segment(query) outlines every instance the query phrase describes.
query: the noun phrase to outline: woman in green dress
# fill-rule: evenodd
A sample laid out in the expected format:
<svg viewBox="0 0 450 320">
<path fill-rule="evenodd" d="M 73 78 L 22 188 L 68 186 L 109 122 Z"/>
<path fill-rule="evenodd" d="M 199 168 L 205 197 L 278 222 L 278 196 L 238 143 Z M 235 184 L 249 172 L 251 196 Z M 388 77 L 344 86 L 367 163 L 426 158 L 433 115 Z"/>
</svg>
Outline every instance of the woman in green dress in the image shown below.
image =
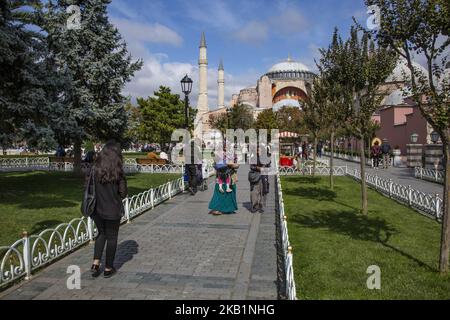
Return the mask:
<svg viewBox="0 0 450 320">
<path fill-rule="evenodd" d="M 237 189 L 236 184 L 236 178 L 231 178 L 231 192 L 221 192 L 218 183 L 216 183 L 214 190 L 213 196 L 209 204 L 209 210 L 212 210 L 208 213 L 215 215 L 227 214 L 231 214 L 235 213 L 238 209 L 236 193 Z M 228 164 L 229 168 L 236 170 L 239 168 L 239 165 L 233 164 Z"/>
</svg>

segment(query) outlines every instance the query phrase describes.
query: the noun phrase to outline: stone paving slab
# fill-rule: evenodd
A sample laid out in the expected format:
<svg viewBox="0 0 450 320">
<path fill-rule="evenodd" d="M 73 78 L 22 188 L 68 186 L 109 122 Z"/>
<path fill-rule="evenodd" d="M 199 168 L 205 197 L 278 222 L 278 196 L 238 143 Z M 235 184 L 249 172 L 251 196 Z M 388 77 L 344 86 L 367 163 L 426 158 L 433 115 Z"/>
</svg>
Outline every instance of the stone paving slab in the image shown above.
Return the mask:
<svg viewBox="0 0 450 320">
<path fill-rule="evenodd" d="M 211 180 L 208 190 L 193 196 L 186 194 L 179 195 L 121 227 L 119 235 L 119 242 L 115 263 L 118 273 L 110 279 L 99 278 L 93 279 L 90 275 L 89 269 L 92 261 L 93 245 L 91 244 L 73 253 L 36 274 L 31 279 L 0 293 L 0 299 L 49 299 L 56 300 L 67 299 L 100 300 L 133 299 L 155 299 L 159 300 L 172 299 L 277 299 L 277 273 L 274 186 L 272 181 L 266 213 L 251 214 L 247 209 L 250 196 L 249 186 L 247 180 L 248 166 L 244 166 L 239 169 L 238 196 L 239 209 L 235 215 L 208 216 L 208 204 L 213 192 L 213 181 Z M 66 284 L 68 276 L 66 272 L 68 265 L 78 265 L 81 270 L 81 290 L 68 290 Z"/>
</svg>

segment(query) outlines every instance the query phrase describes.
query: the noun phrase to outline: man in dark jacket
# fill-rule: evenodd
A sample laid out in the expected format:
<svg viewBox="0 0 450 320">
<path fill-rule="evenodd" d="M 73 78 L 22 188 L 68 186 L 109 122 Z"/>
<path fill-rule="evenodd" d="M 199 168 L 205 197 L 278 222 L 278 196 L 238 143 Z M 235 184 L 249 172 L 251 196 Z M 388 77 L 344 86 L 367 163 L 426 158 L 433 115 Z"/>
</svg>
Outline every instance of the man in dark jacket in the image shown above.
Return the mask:
<svg viewBox="0 0 450 320">
<path fill-rule="evenodd" d="M 387 139 L 384 139 L 381 148 L 381 150 L 383 158 L 383 167 L 384 169 L 388 169 L 389 168 L 390 160 L 391 147 Z"/>
</svg>

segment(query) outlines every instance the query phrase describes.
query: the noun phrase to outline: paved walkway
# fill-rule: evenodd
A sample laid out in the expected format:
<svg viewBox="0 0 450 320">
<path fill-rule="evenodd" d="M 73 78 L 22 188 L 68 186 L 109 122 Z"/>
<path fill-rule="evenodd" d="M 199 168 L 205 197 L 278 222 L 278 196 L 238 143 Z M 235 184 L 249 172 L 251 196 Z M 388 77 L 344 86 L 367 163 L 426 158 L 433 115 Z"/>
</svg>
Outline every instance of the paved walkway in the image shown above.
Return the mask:
<svg viewBox="0 0 450 320">
<path fill-rule="evenodd" d="M 0 294 L 0 299 L 252 299 L 277 299 L 277 259 L 276 246 L 274 185 L 272 181 L 268 201 L 269 206 L 264 214 L 252 214 L 248 211 L 249 201 L 249 187 L 247 179 L 248 167 L 244 166 L 239 169 L 238 198 L 239 209 L 236 215 L 210 216 L 207 207 L 212 195 L 213 184 L 211 179 L 208 191 L 200 192 L 195 196 L 185 194 L 177 196 L 121 227 L 118 249 L 115 264 L 118 272 L 113 278 L 105 279 L 101 276 L 96 279 L 91 278 L 89 270 L 94 246 L 90 244 L 34 275 L 33 280 L 27 281 Z M 68 274 L 66 274 L 68 265 L 78 265 L 81 269 L 81 290 L 68 290 L 66 284 Z"/>
<path fill-rule="evenodd" d="M 366 165 L 367 172 L 371 174 L 376 174 L 380 177 L 388 179 L 392 179 L 393 181 L 406 186 L 411 185 L 411 187 L 422 192 L 435 195 L 435 194 L 439 194 L 442 199 L 443 193 L 443 185 L 428 181 L 415 178 L 413 168 L 403 168 L 391 167 L 388 169 L 382 169 L 381 167 L 377 170 L 370 167 Z M 360 163 L 357 163 L 339 159 L 334 159 L 334 165 L 337 166 L 346 166 L 346 165 L 350 168 L 356 168 L 359 170 Z"/>
</svg>

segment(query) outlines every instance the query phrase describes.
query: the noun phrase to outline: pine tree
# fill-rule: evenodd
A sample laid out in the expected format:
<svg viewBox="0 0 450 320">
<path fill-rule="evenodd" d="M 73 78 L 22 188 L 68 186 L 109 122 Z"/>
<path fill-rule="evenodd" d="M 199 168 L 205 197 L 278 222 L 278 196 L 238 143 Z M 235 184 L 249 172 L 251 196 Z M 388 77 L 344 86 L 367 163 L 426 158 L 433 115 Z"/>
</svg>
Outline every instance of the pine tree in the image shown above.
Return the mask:
<svg viewBox="0 0 450 320">
<path fill-rule="evenodd" d="M 35 29 L 39 29 L 36 10 L 41 7 L 40 1 L 29 0 L 27 1 L 0 1 L 0 95 L 0 144 L 4 149 L 18 143 L 26 142 L 28 147 L 40 150 L 48 150 L 55 147 L 56 143 L 50 116 L 58 105 L 54 104 L 59 84 L 62 80 L 51 62 L 47 48 L 45 36 Z M 31 24 L 35 28 L 30 28 Z"/>
<path fill-rule="evenodd" d="M 54 129 L 60 141 L 74 143 L 75 161 L 76 171 L 81 161 L 81 149 L 82 141 L 87 138 L 104 141 L 110 139 L 122 140 L 127 127 L 127 113 L 125 109 L 126 98 L 121 94 L 123 87 L 142 66 L 142 61 L 133 62 L 119 31 L 108 21 L 107 7 L 111 0 L 81 0 L 77 1 L 60 0 L 47 2 L 46 10 L 42 11 L 43 24 L 48 35 L 47 39 L 50 50 L 54 56 L 54 61 L 57 68 L 71 80 L 63 88 L 59 103 L 65 106 L 53 115 L 60 119 L 60 126 Z M 67 23 L 72 14 L 66 12 L 67 8 L 74 3 L 80 9 L 81 23 L 79 28 L 68 28 Z"/>
</svg>

